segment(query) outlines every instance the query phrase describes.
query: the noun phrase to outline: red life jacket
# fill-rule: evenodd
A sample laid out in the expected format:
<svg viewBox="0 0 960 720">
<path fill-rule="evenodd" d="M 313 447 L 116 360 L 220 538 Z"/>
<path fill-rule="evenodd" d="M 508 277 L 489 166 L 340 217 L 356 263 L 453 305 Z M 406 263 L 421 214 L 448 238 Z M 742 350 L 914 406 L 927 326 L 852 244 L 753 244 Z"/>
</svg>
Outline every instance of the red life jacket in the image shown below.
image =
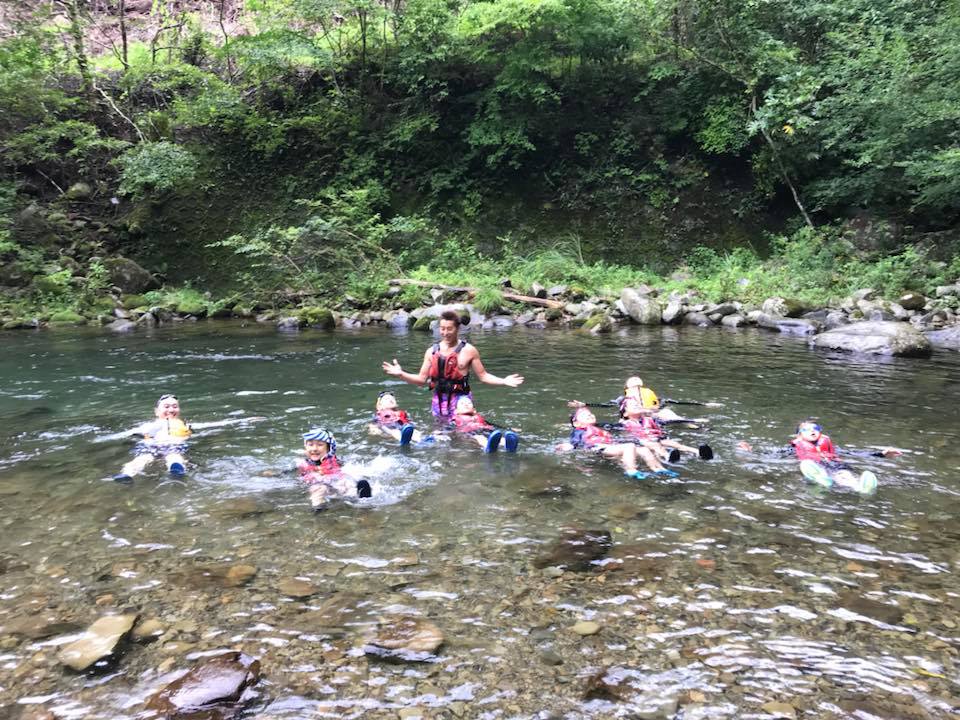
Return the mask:
<svg viewBox="0 0 960 720">
<path fill-rule="evenodd" d="M 488 423 L 480 414 L 455 414 L 452 419 L 452 423 L 456 429 L 461 432 L 476 432 L 491 429 L 493 426 Z"/>
<path fill-rule="evenodd" d="M 336 475 L 340 473 L 340 465 L 335 455 L 327 455 L 318 463 L 306 459 L 297 464 L 301 479 L 309 485 L 321 482 L 320 476 Z"/>
<path fill-rule="evenodd" d="M 608 445 L 614 443 L 613 436 L 607 431 L 596 425 L 589 425 L 583 429 L 583 442 L 585 447 L 590 447 L 596 445 Z"/>
<path fill-rule="evenodd" d="M 459 369 L 458 353 L 466 346 L 466 341 L 462 339 L 446 358 L 440 354 L 440 343 L 434 344 L 428 373 L 429 387 L 437 397 L 441 414 L 448 414 L 450 401 L 452 396 L 470 393 L 469 378 L 469 373 L 462 373 Z M 444 402 L 447 406 L 447 412 L 443 411 Z"/>
<path fill-rule="evenodd" d="M 643 416 L 638 419 L 624 419 L 622 423 L 625 429 L 633 436 L 641 439 L 656 440 L 663 436 L 663 432 L 655 418 L 651 416 Z"/>
<path fill-rule="evenodd" d="M 836 452 L 833 443 L 827 435 L 821 434 L 816 443 L 811 442 L 799 437 L 792 439 L 791 444 L 795 451 L 797 459 L 801 461 L 806 460 L 812 460 L 817 462 L 828 461 L 836 459 Z"/>
<path fill-rule="evenodd" d="M 399 424 L 403 425 L 409 423 L 409 418 L 406 412 L 402 410 L 390 409 L 376 411 L 376 421 L 382 425 L 388 425 Z"/>
</svg>

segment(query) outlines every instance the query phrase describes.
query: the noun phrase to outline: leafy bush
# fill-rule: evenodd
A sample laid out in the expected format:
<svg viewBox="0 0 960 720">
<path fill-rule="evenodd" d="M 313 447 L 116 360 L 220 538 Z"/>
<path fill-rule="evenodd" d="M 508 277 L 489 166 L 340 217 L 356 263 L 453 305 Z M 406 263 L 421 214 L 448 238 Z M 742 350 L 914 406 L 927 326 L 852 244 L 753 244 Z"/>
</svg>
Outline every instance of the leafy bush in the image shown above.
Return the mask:
<svg viewBox="0 0 960 720">
<path fill-rule="evenodd" d="M 179 145 L 166 141 L 142 143 L 131 148 L 117 159 L 121 172 L 119 191 L 138 200 L 153 195 L 162 195 L 191 181 L 195 176 L 198 164 L 192 153 Z"/>
</svg>

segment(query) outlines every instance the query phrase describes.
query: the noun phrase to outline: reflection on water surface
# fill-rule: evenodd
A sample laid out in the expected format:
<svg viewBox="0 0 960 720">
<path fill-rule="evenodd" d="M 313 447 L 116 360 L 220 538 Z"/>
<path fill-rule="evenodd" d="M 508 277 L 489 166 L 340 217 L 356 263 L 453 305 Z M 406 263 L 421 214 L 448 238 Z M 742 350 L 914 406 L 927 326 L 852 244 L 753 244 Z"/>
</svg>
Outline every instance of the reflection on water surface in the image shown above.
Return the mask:
<svg viewBox="0 0 960 720">
<path fill-rule="evenodd" d="M 929 361 L 873 360 L 810 352 L 802 341 L 752 332 L 629 329 L 604 339 L 555 331 L 477 333 L 474 339 L 492 373 L 522 372 L 528 381 L 516 390 L 480 386 L 474 390 L 481 413 L 523 429 L 519 454 L 484 456 L 468 442 L 402 450 L 365 432 L 378 389 L 390 385 L 420 425 L 428 425 L 426 393 L 382 376 L 379 362 L 395 357 L 415 369 L 428 338 L 375 332 L 283 335 L 258 327 L 203 325 L 119 338 L 88 332 L 7 334 L 0 352 L 0 528 L 0 707 L 13 716 L 143 718 L 143 700 L 213 651 L 235 648 L 260 659 L 264 678 L 249 717 L 502 718 L 946 717 L 956 708 L 959 586 L 956 574 L 960 412 L 955 381 L 960 362 L 946 354 Z M 628 481 L 612 466 L 591 457 L 555 456 L 553 446 L 567 434 L 565 399 L 607 400 L 633 372 L 667 398 L 722 401 L 719 409 L 676 406 L 712 418 L 706 430 L 678 429 L 675 436 L 694 445 L 706 439 L 718 453 L 714 462 L 684 461 L 679 481 Z M 911 451 L 898 460 L 856 460 L 879 474 L 881 486 L 875 497 L 810 490 L 788 460 L 734 450 L 739 439 L 769 451 L 786 442 L 798 419 L 816 415 L 840 446 L 896 445 Z M 130 442 L 109 437 L 150 417 L 157 395 L 177 392 L 186 418 L 197 422 L 264 414 L 268 422 L 199 432 L 191 445 L 189 478 L 174 481 L 155 468 L 128 487 L 107 479 L 129 456 Z M 380 483 L 377 498 L 313 515 L 291 468 L 301 431 L 316 422 L 335 430 L 342 460 L 366 469 Z M 131 643 L 116 665 L 89 676 L 63 668 L 56 653 L 99 616 L 133 609 L 160 636 Z M 397 618 L 414 618 L 439 628 L 446 642 L 414 663 L 363 652 Z"/>
</svg>

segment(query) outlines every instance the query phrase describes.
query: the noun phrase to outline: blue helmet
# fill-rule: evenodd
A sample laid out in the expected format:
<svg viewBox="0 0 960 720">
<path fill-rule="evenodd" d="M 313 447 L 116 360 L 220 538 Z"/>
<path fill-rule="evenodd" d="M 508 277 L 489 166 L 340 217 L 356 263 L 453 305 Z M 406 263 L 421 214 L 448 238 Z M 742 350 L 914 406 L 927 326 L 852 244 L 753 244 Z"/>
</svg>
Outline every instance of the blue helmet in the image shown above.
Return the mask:
<svg viewBox="0 0 960 720">
<path fill-rule="evenodd" d="M 336 454 L 336 442 L 333 435 L 327 430 L 323 428 L 313 428 L 302 435 L 302 436 L 305 441 L 312 440 L 323 442 L 328 444 L 329 448 L 327 455 L 328 457 Z"/>
</svg>

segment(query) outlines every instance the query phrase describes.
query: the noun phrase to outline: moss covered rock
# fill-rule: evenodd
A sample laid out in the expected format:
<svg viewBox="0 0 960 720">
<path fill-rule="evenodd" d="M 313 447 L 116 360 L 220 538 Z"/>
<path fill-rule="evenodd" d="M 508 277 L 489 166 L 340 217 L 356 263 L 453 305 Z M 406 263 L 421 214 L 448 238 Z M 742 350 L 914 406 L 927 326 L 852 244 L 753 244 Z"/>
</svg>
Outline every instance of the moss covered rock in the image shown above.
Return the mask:
<svg viewBox="0 0 960 720">
<path fill-rule="evenodd" d="M 560 308 L 548 308 L 544 314 L 546 320 L 551 321 L 560 321 L 563 317 L 563 310 Z"/>
<path fill-rule="evenodd" d="M 598 313 L 589 317 L 583 324 L 583 329 L 595 334 L 608 333 L 613 330 L 613 324 L 610 318 L 604 313 Z"/>
<path fill-rule="evenodd" d="M 112 297 L 99 297 L 94 300 L 91 306 L 96 313 L 111 314 L 116 306 Z"/>
<path fill-rule="evenodd" d="M 122 296 L 121 300 L 121 304 L 124 309 L 132 309 L 142 307 L 146 307 L 150 305 L 150 301 L 142 294 L 127 294 Z"/>
<path fill-rule="evenodd" d="M 52 314 L 49 320 L 49 325 L 81 325 L 86 324 L 87 320 L 81 315 L 73 311 L 67 310 L 62 310 Z"/>
<path fill-rule="evenodd" d="M 203 302 L 193 299 L 184 299 L 179 301 L 175 307 L 175 311 L 179 314 L 184 315 L 190 315 L 198 317 L 204 317 L 207 313 L 207 307 Z"/>
<path fill-rule="evenodd" d="M 417 319 L 411 328 L 416 331 L 424 331 L 429 332 L 431 329 L 431 325 L 432 319 L 428 317 L 422 317 Z"/>
<path fill-rule="evenodd" d="M 334 328 L 336 323 L 333 313 L 327 308 L 316 306 L 302 308 L 297 314 L 303 324 L 327 330 Z"/>
</svg>

